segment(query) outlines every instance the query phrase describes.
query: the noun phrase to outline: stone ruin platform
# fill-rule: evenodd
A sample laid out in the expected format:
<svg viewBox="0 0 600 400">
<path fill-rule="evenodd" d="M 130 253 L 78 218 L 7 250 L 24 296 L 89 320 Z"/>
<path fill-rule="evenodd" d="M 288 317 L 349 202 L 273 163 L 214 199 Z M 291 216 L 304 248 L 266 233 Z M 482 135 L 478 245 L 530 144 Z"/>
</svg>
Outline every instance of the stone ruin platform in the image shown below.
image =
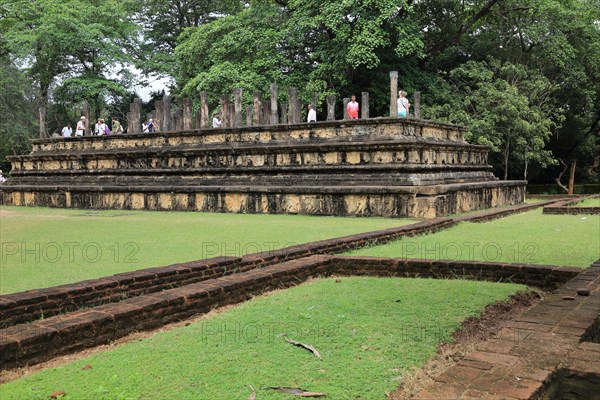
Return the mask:
<svg viewBox="0 0 600 400">
<path fill-rule="evenodd" d="M 375 118 L 370 119 L 230 128 L 73 138 L 33 139 L 33 151 L 27 155 L 9 157 L 12 167 L 9 180 L 0 187 L 0 204 L 91 209 L 133 209 L 252 213 L 284 213 L 318 215 L 434 218 L 445 215 L 524 202 L 526 181 L 498 181 L 487 162 L 489 147 L 465 143 L 463 127 L 417 119 Z"/>
</svg>

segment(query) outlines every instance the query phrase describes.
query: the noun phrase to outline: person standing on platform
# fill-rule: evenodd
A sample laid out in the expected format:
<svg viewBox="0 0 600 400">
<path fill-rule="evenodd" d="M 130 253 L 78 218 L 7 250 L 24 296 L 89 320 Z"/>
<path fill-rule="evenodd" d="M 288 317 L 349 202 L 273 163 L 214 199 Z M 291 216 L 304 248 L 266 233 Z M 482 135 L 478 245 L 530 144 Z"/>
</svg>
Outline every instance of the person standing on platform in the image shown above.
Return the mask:
<svg viewBox="0 0 600 400">
<path fill-rule="evenodd" d="M 116 117 L 112 117 L 112 129 L 113 133 L 118 134 L 122 134 L 123 132 L 123 128 L 120 123 L 117 119 Z"/>
<path fill-rule="evenodd" d="M 147 126 L 147 130 L 150 134 L 151 133 L 155 132 L 155 128 L 154 125 L 153 120 L 151 117 L 148 121 Z"/>
<path fill-rule="evenodd" d="M 103 118 L 99 118 L 96 123 L 94 129 L 94 134 L 97 136 L 101 136 L 110 134 L 110 131 Z"/>
<path fill-rule="evenodd" d="M 351 99 L 346 108 L 347 117 L 350 119 L 358 119 L 359 104 L 356 101 L 356 96 L 352 94 Z"/>
<path fill-rule="evenodd" d="M 316 122 L 317 120 L 317 116 L 312 104 L 309 104 L 308 107 L 308 111 L 307 122 Z"/>
<path fill-rule="evenodd" d="M 85 116 L 81 116 L 81 117 L 77 124 L 76 129 L 75 136 L 78 137 L 84 136 L 86 129 L 86 118 Z"/>
<path fill-rule="evenodd" d="M 410 104 L 407 98 L 406 99 L 407 94 L 408 93 L 400 89 L 399 94 L 399 96 L 397 100 L 397 107 L 398 117 L 402 117 L 406 118 L 409 114 Z"/>
<path fill-rule="evenodd" d="M 68 124 L 62 129 L 62 136 L 65 137 L 71 137 L 73 132 L 72 128 L 70 123 L 66 123 Z"/>
<path fill-rule="evenodd" d="M 218 113 L 214 115 L 212 125 L 213 128 L 220 128 L 222 124 L 222 122 L 220 118 L 220 113 L 219 115 Z"/>
</svg>

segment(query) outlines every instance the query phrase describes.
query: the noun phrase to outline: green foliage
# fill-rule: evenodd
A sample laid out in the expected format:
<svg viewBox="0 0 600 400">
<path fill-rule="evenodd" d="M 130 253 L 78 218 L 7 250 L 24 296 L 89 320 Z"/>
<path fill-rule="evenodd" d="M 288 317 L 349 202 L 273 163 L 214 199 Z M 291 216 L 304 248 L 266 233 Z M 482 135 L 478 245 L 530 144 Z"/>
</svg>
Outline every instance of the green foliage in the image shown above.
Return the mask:
<svg viewBox="0 0 600 400">
<path fill-rule="evenodd" d="M 15 58 L 22 61 L 28 74 L 39 84 L 41 104 L 45 105 L 57 87 L 58 102 L 66 99 L 73 102 L 86 100 L 94 106 L 95 113 L 100 113 L 110 95 L 117 92 L 124 96 L 125 90 L 131 83 L 131 75 L 127 73 L 125 65 L 132 60 L 131 49 L 135 47 L 135 42 L 139 27 L 130 21 L 129 15 L 135 8 L 135 2 L 110 0 L 106 1 L 86 0 L 46 0 L 33 2 L 24 0 L 5 0 L 2 5 L 3 19 L 0 28 L 6 39 L 6 44 Z"/>
<path fill-rule="evenodd" d="M 551 153 L 545 149 L 545 145 L 561 118 L 560 109 L 554 109 L 548 99 L 557 89 L 544 76 L 521 65 L 500 62 L 494 59 L 482 62 L 469 61 L 449 72 L 447 90 L 437 93 L 437 104 L 424 109 L 424 114 L 430 117 L 439 118 L 466 125 L 470 128 L 466 138 L 475 143 L 491 146 L 492 151 L 503 155 L 505 179 L 508 175 L 508 161 L 511 154 L 520 162 L 536 161 L 543 166 L 554 163 Z"/>
<path fill-rule="evenodd" d="M 215 103 L 221 95 L 229 93 L 235 88 L 242 88 L 246 96 L 251 96 L 252 90 L 260 90 L 267 92 L 270 84 L 284 79 L 284 70 L 291 70 L 294 62 L 278 51 L 278 47 L 288 47 L 293 43 L 286 28 L 282 27 L 285 23 L 277 9 L 270 6 L 258 6 L 247 9 L 235 16 L 229 16 L 184 32 L 181 38 L 181 43 L 176 50 L 179 61 L 182 82 L 186 82 L 182 89 L 182 94 L 191 95 L 203 90 L 209 91 L 211 101 Z M 293 69 L 288 75 L 294 75 Z"/>
<path fill-rule="evenodd" d="M 135 53 L 137 58 L 136 63 L 146 72 L 170 75 L 175 75 L 176 69 L 175 49 L 178 43 L 178 37 L 187 27 L 197 27 L 215 20 L 226 15 L 234 14 L 242 9 L 245 2 L 238 0 L 205 0 L 201 1 L 185 0 L 144 0 L 140 2 L 139 12 L 136 16 L 136 20 L 143 30 L 143 39 Z"/>
<path fill-rule="evenodd" d="M 37 127 L 34 123 L 36 116 L 35 99 L 31 84 L 20 70 L 14 66 L 6 56 L 0 56 L 0 101 L 0 168 L 6 174 L 9 170 L 9 164 L 6 159 L 7 155 L 24 154 L 31 150 L 31 146 L 28 140 L 35 131 Z"/>
<path fill-rule="evenodd" d="M 258 2 L 235 15 L 224 17 L 184 32 L 176 51 L 180 66 L 178 80 L 184 94 L 192 94 L 200 90 L 207 90 L 214 101 L 221 95 L 239 87 L 249 96 L 254 89 L 267 93 L 269 84 L 276 81 L 283 87 L 297 86 L 305 100 L 323 99 L 326 94 L 334 93 L 340 97 L 361 89 L 366 90 L 382 83 L 379 77 L 383 75 L 378 69 L 385 65 L 384 82 L 388 81 L 389 65 L 402 62 L 403 57 L 420 57 L 423 46 L 417 24 L 408 17 L 412 11 L 407 4 L 390 0 L 368 1 L 307 1 L 291 0 L 283 6 L 269 2 Z"/>
<path fill-rule="evenodd" d="M 458 2 L 443 0 L 280 0 L 226 1 L 161 0 L 125 1 L 71 0 L 4 0 L 0 6 L 0 54 L 8 53 L 35 86 L 40 106 L 48 104 L 49 127 L 54 129 L 85 101 L 92 105 L 95 116 L 116 112 L 122 116 L 136 78 L 126 68 L 134 63 L 147 74 L 167 74 L 176 79 L 172 95 L 196 98 L 199 90 L 208 90 L 212 107 L 220 96 L 242 87 L 244 102 L 249 103 L 253 91 L 260 90 L 268 97 L 270 83 L 279 83 L 281 100 L 286 100 L 286 87 L 297 86 L 304 102 L 323 103 L 326 94 L 335 94 L 338 99 L 369 91 L 371 116 L 387 115 L 389 108 L 389 71 L 399 71 L 399 87 L 411 93 L 421 91 L 423 115 L 467 124 L 475 141 L 493 146 L 492 163 L 512 177 L 527 176 L 529 166 L 537 180 L 549 181 L 563 168 L 552 160 L 578 161 L 578 176 L 584 173 L 589 181 L 599 178 L 586 175 L 600 163 L 600 12 L 599 0 L 473 0 Z M 38 119 L 31 115 L 29 126 Z"/>
</svg>

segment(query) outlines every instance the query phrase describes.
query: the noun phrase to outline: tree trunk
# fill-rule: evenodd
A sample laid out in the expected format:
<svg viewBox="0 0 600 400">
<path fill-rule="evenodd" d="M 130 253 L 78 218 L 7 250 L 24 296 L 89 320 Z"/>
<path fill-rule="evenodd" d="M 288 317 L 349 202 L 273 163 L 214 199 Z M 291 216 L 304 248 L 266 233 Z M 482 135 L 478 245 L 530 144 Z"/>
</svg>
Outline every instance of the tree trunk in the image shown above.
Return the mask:
<svg viewBox="0 0 600 400">
<path fill-rule="evenodd" d="M 525 162 L 524 171 L 524 180 L 527 180 L 528 166 L 528 161 L 526 158 Z"/>
<path fill-rule="evenodd" d="M 567 187 L 563 185 L 561 180 L 568 167 L 566 163 L 561 159 L 559 159 L 559 160 L 564 167 L 564 168 L 560 173 L 559 175 L 555 180 L 557 184 L 564 192 L 568 193 L 568 189 Z"/>
<path fill-rule="evenodd" d="M 571 162 L 570 169 L 569 177 L 568 190 L 568 194 L 573 196 L 574 192 L 575 172 L 577 159 L 575 159 Z"/>
<path fill-rule="evenodd" d="M 508 174 L 508 164 L 509 156 L 510 142 L 511 141 L 507 140 L 504 151 L 504 180 L 507 180 Z"/>
</svg>

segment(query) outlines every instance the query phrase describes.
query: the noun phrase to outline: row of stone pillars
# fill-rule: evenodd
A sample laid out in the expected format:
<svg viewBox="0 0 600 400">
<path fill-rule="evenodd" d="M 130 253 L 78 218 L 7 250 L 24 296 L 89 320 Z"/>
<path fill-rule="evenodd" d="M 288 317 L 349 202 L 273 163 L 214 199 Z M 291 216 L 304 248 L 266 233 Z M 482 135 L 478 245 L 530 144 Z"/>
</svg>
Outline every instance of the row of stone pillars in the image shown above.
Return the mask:
<svg viewBox="0 0 600 400">
<path fill-rule="evenodd" d="M 242 89 L 234 89 L 232 102 L 229 95 L 225 95 L 220 98 L 219 105 L 221 121 L 221 127 L 234 127 L 285 124 L 296 124 L 302 122 L 302 107 L 298 88 L 292 87 L 287 88 L 288 102 L 278 101 L 279 87 L 274 82 L 270 87 L 270 99 L 264 99 L 261 91 L 253 92 L 253 104 L 244 107 L 242 103 Z M 155 101 L 155 109 L 152 113 L 154 126 L 157 131 L 181 131 L 210 128 L 212 121 L 209 111 L 208 98 L 207 92 L 200 92 L 200 105 L 194 116 L 192 105 L 192 100 L 188 98 L 183 99 L 181 108 L 172 111 L 172 97 L 166 94 L 161 101 Z M 134 99 L 128 114 L 128 133 L 141 133 L 141 99 Z M 390 116 L 397 117 L 398 79 L 398 72 L 393 70 L 390 74 Z M 335 107 L 336 99 L 334 95 L 326 96 L 327 112 L 326 121 L 335 121 Z M 362 119 L 369 119 L 369 92 L 362 92 L 360 109 Z M 414 95 L 413 110 L 415 118 L 420 118 L 420 93 L 416 92 Z M 343 98 L 343 105 L 344 119 L 348 118 L 345 111 L 350 98 Z"/>
</svg>

